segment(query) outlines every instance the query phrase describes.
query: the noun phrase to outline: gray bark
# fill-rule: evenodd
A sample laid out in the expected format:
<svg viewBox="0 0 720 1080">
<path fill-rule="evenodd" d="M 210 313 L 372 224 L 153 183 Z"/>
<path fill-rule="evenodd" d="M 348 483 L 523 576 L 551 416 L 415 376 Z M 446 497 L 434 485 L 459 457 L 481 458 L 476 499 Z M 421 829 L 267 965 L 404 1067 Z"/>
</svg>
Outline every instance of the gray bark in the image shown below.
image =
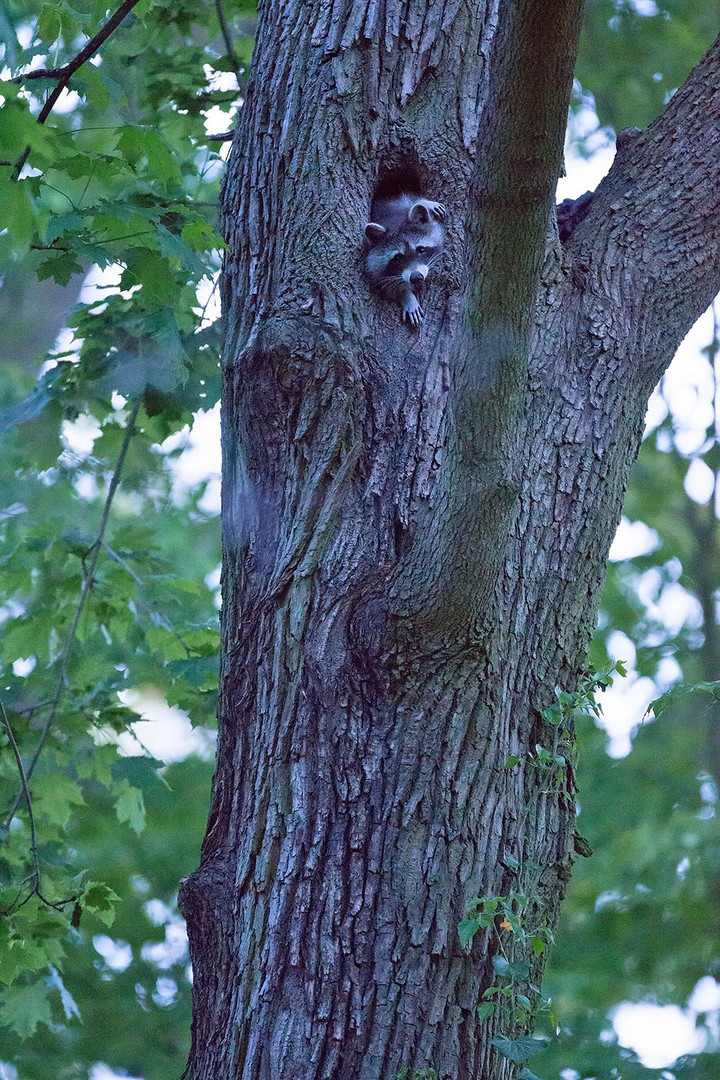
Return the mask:
<svg viewBox="0 0 720 1080">
<path fill-rule="evenodd" d="M 594 624 L 604 567 L 652 386 L 689 323 L 720 284 L 717 191 L 709 179 L 719 142 L 706 112 L 692 155 L 681 140 L 695 130 L 682 102 L 717 96 L 716 55 L 614 168 L 565 251 L 547 226 L 560 159 L 580 10 L 579 0 L 542 5 L 530 0 L 286 0 L 261 4 L 254 65 L 225 185 L 224 606 L 218 765 L 201 865 L 181 889 L 195 970 L 191 1080 L 394 1080 L 400 1070 L 434 1069 L 439 1080 L 505 1080 L 515 1069 L 492 1049 L 491 1037 L 524 1030 L 509 1009 L 480 1024 L 475 1007 L 495 978 L 491 961 L 500 935 L 516 960 L 526 955 L 506 931 L 477 936 L 465 953 L 456 932 L 469 898 L 525 891 L 537 897 L 527 918 L 553 927 L 570 872 L 575 811 L 572 769 L 553 787 L 532 764 L 535 744 L 553 745 L 539 712 L 553 702 L 554 687 L 575 685 Z M 425 296 L 426 324 L 414 335 L 362 279 L 361 234 L 377 179 L 403 167 L 451 211 L 446 263 Z M 665 192 L 673 213 L 657 215 L 652 185 Z M 531 955 L 535 982 L 543 964 Z"/>
</svg>

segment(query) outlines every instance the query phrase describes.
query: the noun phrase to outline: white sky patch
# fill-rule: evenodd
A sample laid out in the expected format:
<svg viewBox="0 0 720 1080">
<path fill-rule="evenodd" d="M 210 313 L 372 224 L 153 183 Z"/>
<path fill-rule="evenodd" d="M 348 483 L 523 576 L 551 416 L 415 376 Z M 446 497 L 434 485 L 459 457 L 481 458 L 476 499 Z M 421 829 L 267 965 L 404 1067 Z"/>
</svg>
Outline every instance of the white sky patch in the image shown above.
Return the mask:
<svg viewBox="0 0 720 1080">
<path fill-rule="evenodd" d="M 697 452 L 706 440 L 706 428 L 713 422 L 715 386 L 712 369 L 702 350 L 712 341 L 714 333 L 714 322 L 712 309 L 708 309 L 696 322 L 681 343 L 676 355 L 662 380 L 662 390 L 672 416 L 676 434 L 676 444 L 680 452 L 688 455 Z"/>
<path fill-rule="evenodd" d="M 222 568 L 222 564 L 218 564 L 218 566 L 212 571 L 207 574 L 204 579 L 205 583 L 210 590 L 217 590 L 220 586 Z"/>
<path fill-rule="evenodd" d="M 567 175 L 558 180 L 556 199 L 559 203 L 566 199 L 576 199 L 587 191 L 594 190 L 611 167 L 615 154 L 615 143 L 606 130 L 600 127 L 592 95 L 588 93 L 583 93 L 583 104 L 571 115 L 565 149 L 565 165 Z M 593 154 L 587 158 L 577 154 L 572 150 L 572 138 L 583 138 Z"/>
<path fill-rule="evenodd" d="M 669 410 L 666 400 L 657 387 L 652 393 L 649 400 L 645 420 L 644 439 L 647 435 L 661 424 L 668 414 Z"/>
<path fill-rule="evenodd" d="M 239 98 L 238 104 L 230 106 L 230 109 L 216 105 L 202 112 L 204 119 L 204 124 L 206 135 L 219 134 L 224 134 L 232 129 L 236 119 L 236 115 L 242 102 Z M 219 153 L 223 144 L 221 143 L 214 147 Z"/>
<path fill-rule="evenodd" d="M 661 659 L 658 665 L 656 673 L 656 679 L 663 692 L 668 689 L 682 677 L 682 669 L 674 656 L 666 656 Z"/>
<path fill-rule="evenodd" d="M 31 674 L 36 665 L 36 658 L 34 654 L 26 658 L 17 658 L 12 665 L 13 674 L 19 678 L 24 678 Z"/>
<path fill-rule="evenodd" d="M 102 957 L 106 965 L 114 971 L 122 972 L 129 966 L 133 958 L 132 949 L 129 943 L 122 940 L 116 940 L 105 934 L 100 934 L 93 937 L 93 946 Z"/>
<path fill-rule="evenodd" d="M 697 983 L 688 1000 L 688 1007 L 697 1014 L 715 1012 L 720 1011 L 720 984 L 710 976 L 703 976 Z"/>
<path fill-rule="evenodd" d="M 218 157 L 211 156 L 210 151 L 207 147 L 201 147 L 195 155 L 194 160 L 197 170 L 200 176 L 206 183 L 214 180 L 223 173 L 224 165 L 231 144 L 229 140 L 219 144 L 219 148 L 227 147 L 225 154 L 220 148 Z"/>
<path fill-rule="evenodd" d="M 715 475 L 703 459 L 697 458 L 690 462 L 684 481 L 684 488 L 687 495 L 697 503 L 704 505 L 711 501 L 715 491 Z"/>
<path fill-rule="evenodd" d="M 100 314 L 106 307 L 105 302 L 110 295 L 120 295 L 123 299 L 128 299 L 141 288 L 140 283 L 124 290 L 120 290 L 120 283 L 124 268 L 121 264 L 115 263 L 102 268 L 96 265 L 92 266 L 83 283 L 80 293 L 79 302 L 93 307 L 95 313 Z"/>
<path fill-rule="evenodd" d="M 54 106 L 55 113 L 65 114 L 69 113 L 76 109 L 81 100 L 77 92 L 73 90 L 65 89 L 61 93 Z"/>
<path fill-rule="evenodd" d="M 61 440 L 66 451 L 71 451 L 75 457 L 82 460 L 91 454 L 95 440 L 101 435 L 102 430 L 98 421 L 95 417 L 89 414 L 81 414 L 73 421 L 63 420 L 61 434 Z"/>
<path fill-rule="evenodd" d="M 588 160 L 568 153 L 566 159 L 567 170 L 568 176 L 560 178 L 558 182 L 556 199 L 560 201 L 567 199 L 577 199 L 587 191 L 595 189 L 602 178 L 609 170 L 615 155 L 614 143 L 600 147 Z"/>
<path fill-rule="evenodd" d="M 222 71 L 215 70 L 211 65 L 207 63 L 203 65 L 203 70 L 208 84 L 208 88 L 212 91 L 230 92 L 239 91 L 237 78 L 234 72 Z"/>
<path fill-rule="evenodd" d="M 31 44 L 34 38 L 35 32 L 34 24 L 30 23 L 20 23 L 15 29 L 16 35 L 19 43 L 23 49 L 27 49 Z"/>
<path fill-rule="evenodd" d="M 152 995 L 153 1001 L 158 1005 L 162 1007 L 171 1005 L 177 996 L 178 988 L 176 982 L 172 979 L 168 977 L 159 977 L 156 981 L 156 988 Z"/>
<path fill-rule="evenodd" d="M 98 498 L 100 494 L 96 476 L 91 473 L 81 473 L 76 478 L 73 485 L 78 497 L 84 501 L 91 502 Z"/>
<path fill-rule="evenodd" d="M 650 703 L 659 696 L 660 692 L 653 679 L 638 676 L 636 672 L 629 669 L 626 678 L 617 678 L 613 685 L 603 692 L 598 698 L 603 710 L 601 724 L 609 739 L 607 754 L 614 759 L 625 757 L 632 750 L 632 737 L 640 725 Z"/>
<path fill-rule="evenodd" d="M 89 1073 L 88 1080 L 144 1080 L 140 1077 L 131 1077 L 126 1073 L 119 1074 L 114 1071 L 104 1062 L 97 1062 L 92 1067 Z"/>
<path fill-rule="evenodd" d="M 221 462 L 220 439 L 220 404 L 218 403 L 211 409 L 197 411 L 191 430 L 185 427 L 182 433 L 177 433 L 164 442 L 159 449 L 166 453 L 184 444 L 186 448 L 179 457 L 166 459 L 166 466 L 172 477 L 172 499 L 177 504 L 182 503 L 189 492 L 205 481 L 208 487 L 198 505 L 206 513 L 220 513 L 220 484 Z"/>
<path fill-rule="evenodd" d="M 132 725 L 132 732 L 123 732 L 118 739 L 118 745 L 121 751 L 129 756 L 139 756 L 147 750 L 157 759 L 167 763 L 183 760 L 193 753 L 208 761 L 214 752 L 215 734 L 204 728 L 193 728 L 187 714 L 182 710 L 168 704 L 159 692 L 149 687 L 118 692 L 121 702 L 143 718 Z"/>
<path fill-rule="evenodd" d="M 222 564 L 218 564 L 216 568 L 205 576 L 204 580 L 207 587 L 214 592 L 214 601 L 215 607 L 219 610 L 222 604 L 222 598 L 220 589 L 222 568 Z"/>
<path fill-rule="evenodd" d="M 609 561 L 614 562 L 635 558 L 649 553 L 657 549 L 660 545 L 660 540 L 657 533 L 640 520 L 632 522 L 623 515 L 617 530 L 608 555 Z"/>
<path fill-rule="evenodd" d="M 141 952 L 143 959 L 154 964 L 164 971 L 185 959 L 188 951 L 188 940 L 184 920 L 176 917 L 165 926 L 165 940 L 161 942 L 146 942 L 142 947 Z"/>
<path fill-rule="evenodd" d="M 707 1044 L 707 1032 L 696 1027 L 696 1014 L 690 1010 L 684 1010 L 676 1005 L 659 1005 L 650 1001 L 637 1003 L 623 1002 L 612 1011 L 611 1018 L 619 1043 L 635 1052 L 645 1067 L 658 1069 L 670 1066 L 682 1055 L 701 1052 Z"/>
<path fill-rule="evenodd" d="M 202 318 L 198 329 L 203 329 L 212 324 L 220 318 L 221 312 L 220 296 L 218 287 L 219 271 L 212 278 L 204 277 L 199 283 L 197 288 L 198 308 L 192 309 Z"/>
<path fill-rule="evenodd" d="M 158 898 L 153 898 L 145 903 L 144 907 L 145 912 L 149 919 L 154 925 L 159 926 L 173 921 L 176 917 L 172 909 Z"/>
<path fill-rule="evenodd" d="M 691 593 L 678 583 L 672 583 L 664 587 L 656 603 L 651 610 L 668 630 L 671 636 L 677 635 L 684 626 L 691 628 L 699 628 L 703 622 L 702 608 L 697 598 Z"/>
<path fill-rule="evenodd" d="M 628 636 L 619 630 L 614 630 L 608 636 L 606 645 L 608 653 L 613 661 L 620 661 L 625 665 L 632 668 L 635 664 L 636 658 L 636 648 L 634 644 Z"/>
</svg>

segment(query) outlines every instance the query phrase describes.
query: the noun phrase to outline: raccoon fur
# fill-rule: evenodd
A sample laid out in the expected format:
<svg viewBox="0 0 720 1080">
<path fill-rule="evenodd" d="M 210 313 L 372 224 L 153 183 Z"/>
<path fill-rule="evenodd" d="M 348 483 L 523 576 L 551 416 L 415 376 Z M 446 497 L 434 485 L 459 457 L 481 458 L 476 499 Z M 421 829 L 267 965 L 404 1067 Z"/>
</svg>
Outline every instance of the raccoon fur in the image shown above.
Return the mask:
<svg viewBox="0 0 720 1080">
<path fill-rule="evenodd" d="M 412 329 L 419 329 L 423 319 L 423 312 L 413 288 L 422 284 L 439 257 L 444 243 L 445 234 L 443 224 L 447 210 L 440 204 L 408 192 L 390 196 L 376 197 L 371 206 L 371 220 L 365 227 L 365 236 L 370 245 L 366 260 L 367 273 L 372 282 L 381 293 L 397 301 L 402 309 L 402 318 Z"/>
</svg>

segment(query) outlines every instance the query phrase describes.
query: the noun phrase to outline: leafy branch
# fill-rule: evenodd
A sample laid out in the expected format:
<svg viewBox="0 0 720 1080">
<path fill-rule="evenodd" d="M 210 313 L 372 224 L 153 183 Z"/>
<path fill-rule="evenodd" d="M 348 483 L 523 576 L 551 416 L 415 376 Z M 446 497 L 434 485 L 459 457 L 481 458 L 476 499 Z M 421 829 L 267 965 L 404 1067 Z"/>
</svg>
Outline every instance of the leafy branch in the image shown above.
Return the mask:
<svg viewBox="0 0 720 1080">
<path fill-rule="evenodd" d="M 61 901 L 52 901 L 45 897 L 41 890 L 41 874 L 37 848 L 37 838 L 34 814 L 28 783 L 28 776 L 24 768 L 18 745 L 3 703 L 0 698 L 0 719 L 7 735 L 16 763 L 22 786 L 22 795 L 26 801 L 30 830 L 30 850 L 33 866 L 31 874 L 21 882 L 17 895 L 13 903 L 3 910 L 2 914 L 6 916 L 17 910 L 30 900 L 36 894 L 43 904 L 56 910 L 62 910 L 67 904 L 76 902 L 78 897 L 74 895 Z M 28 882 L 32 882 L 32 887 L 25 898 L 18 903 L 24 887 Z"/>
<path fill-rule="evenodd" d="M 125 433 L 114 471 L 110 483 L 97 536 L 89 551 L 90 559 L 84 570 L 80 596 L 74 615 L 70 631 L 60 659 L 60 672 L 55 694 L 49 704 L 50 711 L 41 731 L 37 746 L 28 766 L 21 774 L 21 789 L 18 793 L 6 818 L 4 827 L 8 828 L 11 821 L 21 803 L 25 798 L 30 808 L 28 785 L 56 716 L 60 702 L 67 685 L 67 669 L 74 645 L 81 616 L 94 582 L 94 577 L 108 522 L 110 511 L 118 486 L 127 451 L 133 434 L 137 417 L 142 400 L 138 397 L 129 415 Z"/>
<path fill-rule="evenodd" d="M 75 72 L 93 56 L 123 21 L 140 0 L 124 0 L 123 4 L 118 8 L 101 29 L 83 48 L 74 58 L 61 68 L 53 69 L 37 69 L 17 77 L 14 81 L 21 83 L 30 80 L 44 78 L 57 80 L 57 84 L 46 100 L 37 118 L 37 124 L 44 124 Z M 31 149 L 28 145 L 16 164 L 12 177 L 17 181 L 27 160 Z"/>
</svg>

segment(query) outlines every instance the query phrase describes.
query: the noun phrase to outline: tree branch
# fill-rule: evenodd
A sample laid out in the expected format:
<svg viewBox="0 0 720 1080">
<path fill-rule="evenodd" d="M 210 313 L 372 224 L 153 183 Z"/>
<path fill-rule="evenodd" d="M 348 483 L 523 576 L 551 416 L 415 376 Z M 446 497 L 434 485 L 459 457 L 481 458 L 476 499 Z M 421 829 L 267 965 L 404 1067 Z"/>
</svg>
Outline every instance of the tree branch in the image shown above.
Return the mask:
<svg viewBox="0 0 720 1080">
<path fill-rule="evenodd" d="M 22 81 L 39 78 L 56 78 L 59 84 L 51 93 L 38 116 L 38 123 L 44 123 L 61 93 L 75 72 L 94 55 L 140 0 L 124 0 L 123 4 L 119 7 L 98 32 L 69 63 L 58 69 L 42 69 L 27 73 L 22 76 Z"/>
<path fill-rule="evenodd" d="M 21 795 L 25 800 L 28 812 L 28 817 L 30 829 L 30 850 L 33 862 L 33 872 L 32 876 L 36 889 L 39 885 L 40 873 L 37 852 L 36 831 L 34 815 L 28 783 L 28 778 L 24 768 L 19 749 L 3 703 L 0 698 L 0 716 L 12 749 L 21 783 Z"/>
<path fill-rule="evenodd" d="M 473 188 L 473 201 L 478 209 L 478 243 L 471 245 L 480 264 L 474 276 L 470 308 L 471 320 L 507 324 L 509 313 L 532 312 L 541 257 L 544 251 L 548 219 L 561 166 L 564 137 L 583 5 L 582 0 L 561 0 L 552 4 L 539 4 L 534 0 L 505 0 L 500 6 L 497 40 L 493 43 L 493 56 L 498 58 L 490 72 L 492 107 L 487 109 Z"/>
<path fill-rule="evenodd" d="M 657 379 L 683 336 L 720 290 L 720 188 L 717 179 L 720 163 L 720 37 L 670 100 L 662 114 L 643 132 L 633 129 L 619 133 L 617 153 L 613 166 L 595 193 L 588 214 L 569 241 L 568 250 L 591 269 L 590 288 L 627 312 L 640 308 L 653 316 L 644 320 L 635 349 L 636 359 L 650 366 L 650 375 Z"/>
<path fill-rule="evenodd" d="M 93 56 L 140 0 L 124 0 L 123 4 L 119 7 L 100 30 L 69 63 L 58 69 L 40 69 L 25 73 L 13 81 L 20 82 L 42 78 L 58 79 L 57 84 L 46 100 L 37 118 L 37 123 L 44 124 L 63 91 L 67 86 L 73 74 L 88 60 Z M 28 146 L 14 168 L 13 178 L 17 180 L 30 153 Z"/>
<path fill-rule="evenodd" d="M 490 599 L 520 484 L 522 460 L 518 449 L 525 425 L 524 414 L 531 336 L 541 266 L 562 153 L 583 0 L 561 0 L 547 5 L 533 0 L 501 0 L 492 54 L 488 103 L 485 107 L 471 186 L 466 232 L 469 257 L 468 319 L 470 332 L 466 350 L 453 364 L 453 424 L 449 456 L 453 463 L 448 498 L 450 509 L 427 531 L 428 560 L 432 551 L 442 552 L 441 588 L 433 593 L 439 625 L 446 627 L 451 617 L 465 618 L 467 606 L 458 593 L 472 580 L 482 619 L 492 623 Z M 473 536 L 473 567 L 468 558 L 466 536 Z"/>
</svg>

